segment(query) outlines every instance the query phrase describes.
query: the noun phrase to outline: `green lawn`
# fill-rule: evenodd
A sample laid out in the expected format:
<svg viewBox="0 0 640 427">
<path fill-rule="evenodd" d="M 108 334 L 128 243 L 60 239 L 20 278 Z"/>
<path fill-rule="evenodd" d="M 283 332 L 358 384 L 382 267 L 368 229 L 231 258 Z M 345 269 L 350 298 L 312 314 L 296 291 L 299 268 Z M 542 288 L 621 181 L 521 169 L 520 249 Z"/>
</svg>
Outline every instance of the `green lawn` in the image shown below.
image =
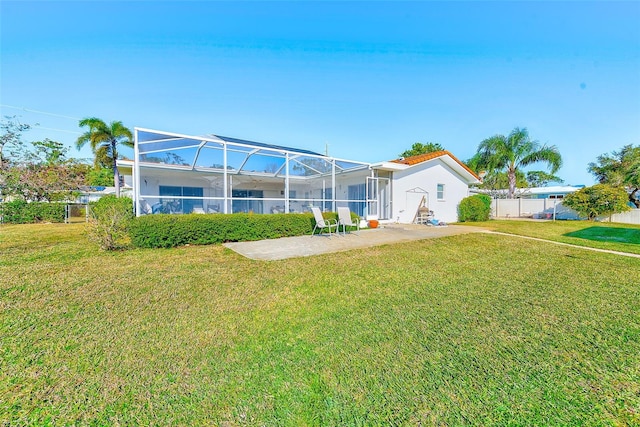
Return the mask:
<svg viewBox="0 0 640 427">
<path fill-rule="evenodd" d="M 480 226 L 491 230 L 520 235 L 539 238 L 582 246 L 640 254 L 640 226 L 636 225 L 582 221 L 543 221 L 493 220 L 488 222 L 460 223 L 462 225 Z"/>
<path fill-rule="evenodd" d="M 640 425 L 640 260 L 499 235 L 471 234 L 284 261 L 264 262 L 248 260 L 220 246 L 194 246 L 165 250 L 135 250 L 113 253 L 101 252 L 84 242 L 81 225 L 0 226 L 0 425 L 274 425 L 278 426 L 373 425 Z"/>
</svg>

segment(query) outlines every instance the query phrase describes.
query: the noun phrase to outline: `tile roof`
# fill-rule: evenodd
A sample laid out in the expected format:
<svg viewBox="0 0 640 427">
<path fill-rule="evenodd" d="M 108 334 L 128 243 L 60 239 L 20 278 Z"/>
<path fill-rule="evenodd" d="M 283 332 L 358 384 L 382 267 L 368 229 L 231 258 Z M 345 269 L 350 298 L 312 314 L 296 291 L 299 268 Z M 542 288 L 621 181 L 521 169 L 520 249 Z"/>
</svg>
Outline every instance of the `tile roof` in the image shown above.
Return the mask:
<svg viewBox="0 0 640 427">
<path fill-rule="evenodd" d="M 447 155 L 471 174 L 477 179 L 480 180 L 477 174 L 474 172 L 466 165 L 458 159 L 450 152 L 447 150 L 440 150 L 442 151 L 437 151 L 408 157 L 400 159 L 393 160 L 390 162 L 396 163 L 403 164 L 411 166 L 430 160 Z"/>
</svg>

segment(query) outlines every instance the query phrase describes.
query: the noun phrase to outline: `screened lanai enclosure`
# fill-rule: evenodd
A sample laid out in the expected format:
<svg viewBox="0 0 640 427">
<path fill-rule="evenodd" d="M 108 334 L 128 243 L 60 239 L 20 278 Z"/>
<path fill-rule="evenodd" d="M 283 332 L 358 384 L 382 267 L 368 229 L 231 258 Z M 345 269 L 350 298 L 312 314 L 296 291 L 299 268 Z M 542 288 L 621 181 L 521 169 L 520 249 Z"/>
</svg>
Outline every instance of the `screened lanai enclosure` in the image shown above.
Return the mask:
<svg viewBox="0 0 640 427">
<path fill-rule="evenodd" d="M 378 176 L 368 163 L 338 159 L 310 151 L 214 135 L 193 136 L 136 128 L 133 168 L 132 173 L 136 214 L 225 213 L 250 212 L 258 214 L 308 212 L 312 206 L 325 211 L 334 211 L 340 206 L 346 206 L 360 216 L 385 216 L 380 210 L 379 197 L 388 198 L 389 180 Z"/>
</svg>

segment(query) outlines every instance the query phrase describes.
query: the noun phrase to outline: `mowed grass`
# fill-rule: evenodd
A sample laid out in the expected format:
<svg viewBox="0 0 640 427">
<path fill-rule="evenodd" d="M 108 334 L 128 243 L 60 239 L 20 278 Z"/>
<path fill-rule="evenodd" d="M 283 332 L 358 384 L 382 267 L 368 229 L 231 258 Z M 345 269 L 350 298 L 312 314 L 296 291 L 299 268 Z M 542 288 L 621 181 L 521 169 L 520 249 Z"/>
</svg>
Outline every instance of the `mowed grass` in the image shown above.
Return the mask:
<svg viewBox="0 0 640 427">
<path fill-rule="evenodd" d="M 588 247 L 640 254 L 640 225 L 583 221 L 545 221 L 494 220 L 485 222 L 459 223 L 463 225 L 481 226 L 490 230 L 525 236 L 533 237 Z"/>
<path fill-rule="evenodd" d="M 339 254 L 272 262 L 250 261 L 220 246 L 195 246 L 164 250 L 135 250 L 113 253 L 101 252 L 86 243 L 80 225 L 0 226 L 0 425 L 257 425 L 294 426 L 357 425 L 640 425 L 640 260 L 499 235 L 473 234 L 378 247 Z"/>
</svg>

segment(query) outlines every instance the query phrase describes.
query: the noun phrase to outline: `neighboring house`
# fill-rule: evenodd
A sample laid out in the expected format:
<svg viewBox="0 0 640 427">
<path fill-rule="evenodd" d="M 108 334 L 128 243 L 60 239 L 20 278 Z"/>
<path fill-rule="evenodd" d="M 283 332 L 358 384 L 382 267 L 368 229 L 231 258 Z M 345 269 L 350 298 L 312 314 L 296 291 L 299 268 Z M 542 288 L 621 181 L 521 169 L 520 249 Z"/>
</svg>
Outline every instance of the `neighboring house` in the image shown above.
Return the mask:
<svg viewBox="0 0 640 427">
<path fill-rule="evenodd" d="M 514 199 L 520 198 L 527 199 L 562 199 L 567 195 L 577 191 L 585 187 L 584 185 L 577 185 L 573 186 L 569 185 L 559 185 L 557 186 L 536 187 L 524 188 L 516 188 Z M 496 199 L 506 199 L 508 194 L 508 189 L 491 190 L 474 188 L 470 192 L 475 194 L 479 193 L 488 194 Z"/>
<path fill-rule="evenodd" d="M 77 194 L 76 198 L 72 202 L 83 204 L 94 202 L 98 200 L 104 196 L 111 195 L 116 195 L 115 187 L 111 186 L 87 186 L 81 188 Z M 120 191 L 122 196 L 132 197 L 132 188 L 128 185 L 124 184 Z"/>
<path fill-rule="evenodd" d="M 444 151 L 373 164 L 336 158 L 305 150 L 214 135 L 193 136 L 136 128 L 134 159 L 117 161 L 126 185 L 132 186 L 137 215 L 157 213 L 224 213 L 241 212 L 266 213 L 305 212 L 315 205 L 326 211 L 334 211 L 340 206 L 346 206 L 362 217 L 406 223 L 413 222 L 419 207 L 424 206 L 433 211 L 436 219 L 448 222 L 457 221 L 457 207 L 462 198 L 468 196 L 468 186 L 479 182 L 479 178 L 448 151 Z"/>
<path fill-rule="evenodd" d="M 574 186 L 568 185 L 563 186 L 555 186 L 539 187 L 523 188 L 517 189 L 517 197 L 533 199 L 544 199 L 548 198 L 553 199 L 562 199 L 567 195 L 577 191 L 585 187 L 584 185 L 578 185 Z"/>
</svg>

